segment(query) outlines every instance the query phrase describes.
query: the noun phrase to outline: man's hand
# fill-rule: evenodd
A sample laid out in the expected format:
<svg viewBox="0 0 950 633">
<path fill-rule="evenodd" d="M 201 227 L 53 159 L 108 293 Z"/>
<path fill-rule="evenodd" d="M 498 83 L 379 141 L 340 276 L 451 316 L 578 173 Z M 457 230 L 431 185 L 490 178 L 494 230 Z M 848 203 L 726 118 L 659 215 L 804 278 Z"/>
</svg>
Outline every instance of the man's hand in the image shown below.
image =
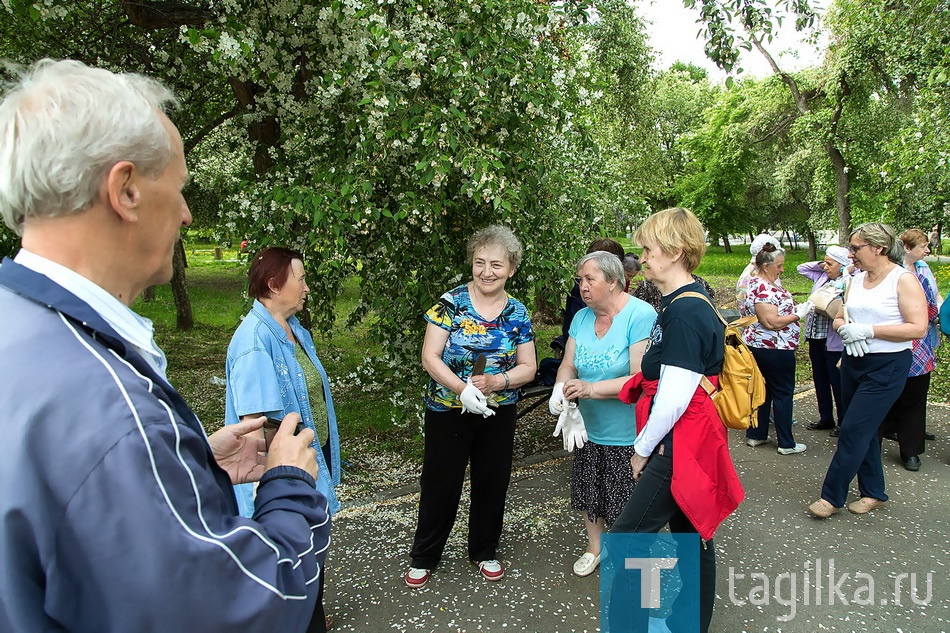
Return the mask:
<svg viewBox="0 0 950 633">
<path fill-rule="evenodd" d="M 209 442 L 216 461 L 229 475 L 233 484 L 245 483 L 258 481 L 265 471 L 264 444 L 264 437 L 261 429 L 266 418 L 262 417 L 246 420 L 236 424 L 224 426 L 209 437 Z"/>
<path fill-rule="evenodd" d="M 295 413 L 291 413 L 284 417 L 271 442 L 269 450 L 266 456 L 266 470 L 279 466 L 294 466 L 306 471 L 316 480 L 318 473 L 318 468 L 316 460 L 316 450 L 310 446 L 314 440 L 314 433 L 312 429 L 304 428 L 299 434 L 294 435 L 300 416 Z"/>
</svg>

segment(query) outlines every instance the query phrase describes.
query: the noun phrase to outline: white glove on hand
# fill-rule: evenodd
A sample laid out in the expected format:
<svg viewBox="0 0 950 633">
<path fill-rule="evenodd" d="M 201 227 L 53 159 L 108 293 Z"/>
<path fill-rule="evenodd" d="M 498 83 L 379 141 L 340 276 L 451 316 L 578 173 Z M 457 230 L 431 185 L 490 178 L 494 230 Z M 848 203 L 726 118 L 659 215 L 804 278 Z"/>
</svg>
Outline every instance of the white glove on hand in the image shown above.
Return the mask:
<svg viewBox="0 0 950 633">
<path fill-rule="evenodd" d="M 555 385 L 552 390 L 552 393 L 549 399 L 549 410 L 552 415 L 558 415 L 563 412 L 567 405 L 567 401 L 564 397 L 563 392 L 564 383 L 560 382 Z"/>
<path fill-rule="evenodd" d="M 582 448 L 588 440 L 586 428 L 580 411 L 575 404 L 568 404 L 560 414 L 553 435 L 554 436 L 562 435 L 564 449 L 571 453 L 575 448 Z"/>
<path fill-rule="evenodd" d="M 484 417 L 496 415 L 494 411 L 488 407 L 486 398 L 482 392 L 472 384 L 472 380 L 468 378 L 467 385 L 460 395 L 459 398 L 462 404 L 462 413 L 466 412 L 480 414 Z"/>
<path fill-rule="evenodd" d="M 814 305 L 811 301 L 807 301 L 795 307 L 795 313 L 798 317 L 800 321 L 804 321 L 807 316 L 814 310 Z"/>
<path fill-rule="evenodd" d="M 842 340 L 845 344 L 852 343 L 856 341 L 874 338 L 873 325 L 854 323 L 849 323 L 839 327 L 837 331 Z"/>
<path fill-rule="evenodd" d="M 845 343 L 845 347 L 847 354 L 853 357 L 861 357 L 870 352 L 867 342 L 864 340 L 857 340 L 851 343 Z"/>
</svg>

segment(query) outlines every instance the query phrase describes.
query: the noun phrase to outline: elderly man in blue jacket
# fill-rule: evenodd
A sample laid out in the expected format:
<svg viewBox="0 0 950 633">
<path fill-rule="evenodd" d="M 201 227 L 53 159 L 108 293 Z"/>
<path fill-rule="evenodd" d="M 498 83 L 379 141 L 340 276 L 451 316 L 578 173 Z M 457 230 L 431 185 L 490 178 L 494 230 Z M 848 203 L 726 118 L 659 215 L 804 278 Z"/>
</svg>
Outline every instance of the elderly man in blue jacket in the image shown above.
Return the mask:
<svg viewBox="0 0 950 633">
<path fill-rule="evenodd" d="M 24 73 L 0 102 L 0 212 L 7 225 L 22 235 L 22 251 L 0 264 L 0 396 L 3 455 L 0 461 L 0 631 L 198 632 L 306 631 L 315 605 L 318 572 L 326 554 L 330 528 L 325 499 L 314 487 L 316 469 L 310 429 L 294 435 L 296 416 L 287 416 L 265 456 L 261 418 L 225 428 L 208 437 L 192 411 L 165 378 L 166 358 L 153 339 L 151 324 L 127 307 L 144 288 L 170 280 L 174 245 L 192 218 L 181 192 L 189 177 L 179 133 L 163 111 L 175 98 L 158 81 L 91 68 L 77 62 L 43 60 Z M 239 517 L 231 484 L 260 480 L 253 518 Z"/>
</svg>

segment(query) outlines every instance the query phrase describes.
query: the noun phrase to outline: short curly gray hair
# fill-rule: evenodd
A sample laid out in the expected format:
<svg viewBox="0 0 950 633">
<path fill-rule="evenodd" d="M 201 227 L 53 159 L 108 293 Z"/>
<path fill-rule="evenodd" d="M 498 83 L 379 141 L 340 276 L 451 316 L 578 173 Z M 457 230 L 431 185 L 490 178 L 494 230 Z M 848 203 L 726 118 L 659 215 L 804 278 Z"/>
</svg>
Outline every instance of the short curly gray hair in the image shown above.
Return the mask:
<svg viewBox="0 0 950 633">
<path fill-rule="evenodd" d="M 505 249 L 508 254 L 510 264 L 515 270 L 519 267 L 522 260 L 523 250 L 521 243 L 510 229 L 501 225 L 490 225 L 479 230 L 469 238 L 467 245 L 467 264 L 471 266 L 476 250 L 491 245 L 498 245 Z"/>
</svg>

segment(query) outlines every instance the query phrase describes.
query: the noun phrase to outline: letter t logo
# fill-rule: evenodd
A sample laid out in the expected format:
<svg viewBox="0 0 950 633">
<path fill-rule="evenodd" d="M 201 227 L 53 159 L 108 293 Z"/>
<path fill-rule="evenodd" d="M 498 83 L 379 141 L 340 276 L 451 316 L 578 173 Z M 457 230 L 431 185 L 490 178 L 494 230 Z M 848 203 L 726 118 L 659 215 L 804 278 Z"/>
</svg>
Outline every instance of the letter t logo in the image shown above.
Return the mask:
<svg viewBox="0 0 950 633">
<path fill-rule="evenodd" d="M 625 569 L 641 569 L 641 608 L 655 609 L 660 607 L 660 596 L 661 592 L 660 573 L 661 569 L 673 569 L 678 561 L 678 558 L 624 558 Z"/>
</svg>

